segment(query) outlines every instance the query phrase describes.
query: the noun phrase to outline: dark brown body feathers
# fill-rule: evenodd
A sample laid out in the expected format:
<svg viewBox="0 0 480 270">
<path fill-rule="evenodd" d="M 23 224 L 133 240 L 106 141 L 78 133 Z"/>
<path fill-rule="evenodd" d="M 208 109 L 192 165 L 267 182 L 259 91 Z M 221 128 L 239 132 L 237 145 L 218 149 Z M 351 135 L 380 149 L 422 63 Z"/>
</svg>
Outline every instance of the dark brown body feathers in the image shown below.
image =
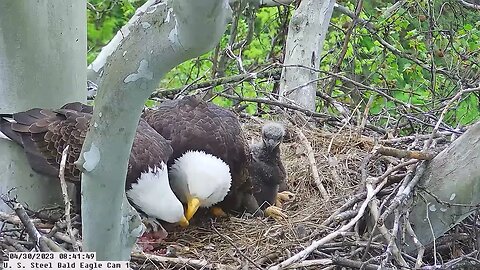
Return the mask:
<svg viewBox="0 0 480 270">
<path fill-rule="evenodd" d="M 175 159 L 179 157 L 188 150 L 200 150 L 218 157 L 229 165 L 232 176 L 232 187 L 226 198 L 219 205 L 227 210 L 240 210 L 246 209 L 252 213 L 258 207 L 254 201 L 252 193 L 252 184 L 248 172 L 248 166 L 251 161 L 248 146 L 241 127 L 236 115 L 224 108 L 199 100 L 194 97 L 186 97 L 178 100 L 165 101 L 157 109 L 145 111 L 142 116 L 154 129 L 172 143 L 173 154 L 169 162 L 170 166 Z M 254 203 L 252 206 L 252 198 Z"/>
</svg>

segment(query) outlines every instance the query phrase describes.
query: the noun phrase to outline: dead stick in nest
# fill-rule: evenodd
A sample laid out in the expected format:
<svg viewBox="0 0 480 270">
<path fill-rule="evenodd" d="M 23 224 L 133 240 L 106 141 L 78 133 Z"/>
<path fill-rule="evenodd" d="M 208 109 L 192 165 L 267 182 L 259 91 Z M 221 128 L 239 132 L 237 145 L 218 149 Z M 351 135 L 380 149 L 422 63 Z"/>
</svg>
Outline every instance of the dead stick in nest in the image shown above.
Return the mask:
<svg viewBox="0 0 480 270">
<path fill-rule="evenodd" d="M 325 266 L 332 265 L 332 263 L 333 263 L 331 259 L 315 259 L 311 260 L 307 260 L 297 263 L 295 263 L 286 268 L 287 269 L 303 268 L 307 267 L 320 266 Z"/>
<path fill-rule="evenodd" d="M 364 110 L 362 119 L 359 126 L 359 134 L 363 134 L 362 133 L 365 127 L 366 123 L 368 119 L 370 109 L 373 103 L 375 96 L 373 95 L 371 95 L 366 105 Z"/>
<path fill-rule="evenodd" d="M 14 203 L 13 208 L 13 209 L 22 222 L 28 234 L 33 240 L 35 244 L 40 250 L 41 251 L 45 252 L 50 251 L 50 250 L 44 241 L 41 241 L 42 236 L 41 235 L 31 221 L 28 215 L 23 207 L 20 203 Z"/>
<path fill-rule="evenodd" d="M 315 153 L 310 143 L 306 137 L 301 130 L 297 128 L 297 133 L 299 138 L 306 149 L 308 161 L 312 172 L 312 176 L 315 182 L 317 187 L 322 195 L 323 199 L 328 200 L 329 196 L 327 192 L 320 179 L 316 162 L 314 154 Z"/>
<path fill-rule="evenodd" d="M 368 270 L 376 270 L 381 268 L 378 267 L 380 266 L 368 263 L 366 263 L 361 261 L 357 261 L 340 257 L 335 255 L 332 259 L 332 263 L 336 265 L 341 266 L 353 268 L 356 268 Z M 382 267 L 381 269 L 385 270 L 392 270 L 392 268 Z"/>
<path fill-rule="evenodd" d="M 444 117 L 448 111 L 449 107 L 458 99 L 465 93 L 476 92 L 480 91 L 480 84 L 478 87 L 472 88 L 463 89 L 456 94 L 453 98 L 449 100 L 442 111 L 438 120 L 427 142 L 424 147 L 424 149 L 428 149 L 430 146 L 432 142 L 434 137 L 438 130 L 442 122 Z"/>
<path fill-rule="evenodd" d="M 62 192 L 64 202 L 65 206 L 65 217 L 67 225 L 67 230 L 69 235 L 71 239 L 72 246 L 74 251 L 78 252 L 79 250 L 72 228 L 71 221 L 70 211 L 71 207 L 70 201 L 68 196 L 67 185 L 65 179 L 65 169 L 67 156 L 69 148 L 68 144 L 62 152 L 62 156 L 60 164 L 59 175 Z"/>
<path fill-rule="evenodd" d="M 379 183 L 377 187 L 374 190 L 372 183 L 367 183 L 367 197 L 363 202 L 360 207 L 357 215 L 346 224 L 341 227 L 337 230 L 327 235 L 319 240 L 313 241 L 311 245 L 307 247 L 303 250 L 297 253 L 293 256 L 282 262 L 267 269 L 270 270 L 279 270 L 284 269 L 294 263 L 305 260 L 309 254 L 310 254 L 324 244 L 329 242 L 351 229 L 363 216 L 367 207 L 372 199 L 377 195 L 387 182 L 387 178 L 383 182 Z"/>
<path fill-rule="evenodd" d="M 23 207 L 20 203 L 14 203 L 13 208 L 15 212 L 22 222 L 29 236 L 33 239 L 36 246 L 43 252 L 51 252 L 49 251 L 61 252 L 64 250 L 50 239 L 42 236 L 30 219 L 28 215 Z"/>
<path fill-rule="evenodd" d="M 160 263 L 167 263 L 176 265 L 180 265 L 189 266 L 194 268 L 207 269 L 229 270 L 233 270 L 237 268 L 221 264 L 215 263 L 209 263 L 208 261 L 195 259 L 172 257 L 166 257 L 143 253 L 131 253 L 132 260 L 141 261 L 145 261 L 149 260 L 153 262 Z"/>
<path fill-rule="evenodd" d="M 378 223 L 380 208 L 378 204 L 378 199 L 373 199 L 369 205 L 370 215 L 376 225 L 373 229 L 371 236 L 377 227 L 381 234 L 386 241 L 388 245 L 387 246 L 387 254 L 386 258 L 382 262 L 382 267 L 385 267 L 385 262 L 389 260 L 389 254 L 392 254 L 397 262 L 403 267 L 408 267 L 408 265 L 404 258 L 402 257 L 401 252 L 397 245 L 396 246 L 395 237 L 396 237 L 399 225 L 399 215 L 396 215 L 394 222 L 393 232 L 391 234 L 384 224 L 380 224 Z"/>
<path fill-rule="evenodd" d="M 26 248 L 16 240 L 15 240 L 10 237 L 5 236 L 4 238 L 5 242 L 12 246 L 13 247 L 18 251 L 22 252 L 26 252 L 30 251 Z"/>
<path fill-rule="evenodd" d="M 228 242 L 240 255 L 253 265 L 258 269 L 262 270 L 262 267 L 261 267 L 250 258 L 243 253 L 228 236 L 226 236 L 220 233 L 214 225 L 213 221 L 212 220 L 211 225 L 212 229 L 214 230 L 216 234 L 217 234 L 222 238 Z"/>
<path fill-rule="evenodd" d="M 405 218 L 406 229 L 409 235 L 412 237 L 414 241 L 413 241 L 418 250 L 416 260 L 415 269 L 417 269 L 421 267 L 423 263 L 423 256 L 425 251 L 425 247 L 423 245 L 418 239 L 415 232 L 412 227 L 407 214 Z"/>
<path fill-rule="evenodd" d="M 23 224 L 19 217 L 17 215 L 13 214 L 8 214 L 4 212 L 0 211 L 0 219 L 1 221 L 15 225 L 19 225 Z M 32 224 L 41 223 L 41 220 L 39 219 L 31 219 Z"/>
<path fill-rule="evenodd" d="M 380 154 L 387 156 L 391 156 L 399 158 L 405 158 L 421 160 L 430 160 L 434 158 L 435 156 L 434 154 L 429 152 L 421 151 L 403 150 L 390 147 L 385 147 L 381 145 L 379 145 L 374 148 L 374 150 Z"/>
<path fill-rule="evenodd" d="M 384 222 L 387 216 L 402 203 L 403 203 L 405 199 L 409 196 L 425 171 L 426 169 L 426 165 L 425 161 L 421 161 L 423 162 L 418 166 L 417 172 L 413 178 L 403 191 L 396 195 L 396 196 L 390 205 L 383 213 L 380 217 L 377 222 L 380 226 L 383 225 Z"/>
</svg>

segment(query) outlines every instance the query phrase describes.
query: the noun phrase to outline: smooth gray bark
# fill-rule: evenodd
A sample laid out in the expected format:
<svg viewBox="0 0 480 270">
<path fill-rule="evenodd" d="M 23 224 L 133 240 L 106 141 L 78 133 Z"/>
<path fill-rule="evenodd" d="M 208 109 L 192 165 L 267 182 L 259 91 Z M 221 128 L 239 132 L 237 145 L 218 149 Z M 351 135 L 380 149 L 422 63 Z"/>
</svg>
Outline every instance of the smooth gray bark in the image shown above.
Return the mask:
<svg viewBox="0 0 480 270">
<path fill-rule="evenodd" d="M 425 172 L 418 185 L 429 192 L 425 192 L 422 188 L 417 188 L 417 194 L 415 197 L 415 204 L 410 215 L 410 221 L 417 235 L 419 241 L 424 245 L 431 243 L 435 239 L 442 235 L 455 225 L 471 214 L 473 209 L 477 209 L 476 205 L 480 204 L 480 122 L 478 122 L 456 140 L 446 149 L 440 153 L 429 163 Z M 407 251 L 415 250 L 415 245 L 410 241 Z M 460 206 L 463 205 L 471 205 L 472 207 Z M 428 193 L 434 194 L 435 198 Z"/>
<path fill-rule="evenodd" d="M 85 59 L 86 51 L 86 0 L 64 1 L 49 0 L 41 1 L 17 0 L 15 1 L 0 1 L 0 113 L 11 113 L 29 109 L 35 107 L 57 108 L 68 102 L 86 100 L 85 86 L 86 76 L 86 63 Z M 56 202 L 61 202 L 61 192 L 58 180 L 38 175 L 32 171 L 21 148 L 11 141 L 0 138 L 0 195 L 15 187 L 16 188 L 12 195 L 17 195 L 21 202 L 28 203 L 29 207 L 37 209 Z M 0 210 L 7 211 L 7 206 L 0 202 Z"/>
<path fill-rule="evenodd" d="M 302 0 L 299 6 L 292 16 L 289 25 L 288 35 L 286 43 L 286 53 L 283 65 L 290 66 L 283 69 L 280 84 L 280 99 L 284 101 L 287 99 L 294 102 L 298 105 L 311 111 L 315 111 L 315 101 L 317 86 L 318 73 L 308 69 L 309 68 L 318 69 L 320 61 L 320 55 L 323 49 L 323 45 L 333 11 L 335 0 L 329 0 L 321 1 L 317 0 Z M 298 65 L 308 67 L 291 67 Z"/>
<path fill-rule="evenodd" d="M 98 260 L 128 260 L 134 243 L 140 232 L 141 226 L 136 211 L 132 211 L 124 193 L 124 186 L 128 159 L 134 135 L 144 103 L 158 85 L 162 77 L 171 69 L 184 61 L 202 54 L 210 50 L 217 44 L 225 30 L 231 11 L 226 0 L 181 0 L 162 2 L 151 0 L 144 4 L 131 19 L 102 51 L 97 58 L 89 67 L 89 79 L 98 83 L 99 88 L 95 102 L 95 107 L 90 130 L 86 138 L 77 166 L 83 170 L 82 185 L 83 246 L 85 251 L 96 251 Z M 109 203 L 105 204 L 106 197 Z"/>
</svg>

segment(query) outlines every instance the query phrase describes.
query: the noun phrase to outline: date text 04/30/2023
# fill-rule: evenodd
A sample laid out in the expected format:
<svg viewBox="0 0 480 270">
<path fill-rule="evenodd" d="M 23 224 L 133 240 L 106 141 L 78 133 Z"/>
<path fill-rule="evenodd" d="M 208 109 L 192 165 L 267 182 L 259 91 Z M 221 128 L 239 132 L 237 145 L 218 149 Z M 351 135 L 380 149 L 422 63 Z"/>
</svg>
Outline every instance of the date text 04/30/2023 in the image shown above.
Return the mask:
<svg viewBox="0 0 480 270">
<path fill-rule="evenodd" d="M 76 270 L 102 270 L 106 269 L 125 270 L 130 270 L 130 261 L 96 261 L 96 256 L 95 252 L 12 252 L 8 254 L 9 260 L 2 263 L 3 269 L 17 270 L 42 270 L 53 269 Z"/>
</svg>

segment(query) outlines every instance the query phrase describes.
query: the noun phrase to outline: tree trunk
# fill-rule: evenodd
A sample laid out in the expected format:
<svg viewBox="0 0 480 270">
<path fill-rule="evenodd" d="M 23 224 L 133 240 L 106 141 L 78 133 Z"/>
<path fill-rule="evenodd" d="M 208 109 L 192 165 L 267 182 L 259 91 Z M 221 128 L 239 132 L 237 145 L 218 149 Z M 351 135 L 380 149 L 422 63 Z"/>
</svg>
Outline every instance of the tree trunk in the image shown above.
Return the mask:
<svg viewBox="0 0 480 270">
<path fill-rule="evenodd" d="M 283 101 L 287 99 L 308 110 L 315 111 L 315 101 L 317 86 L 318 73 L 309 69 L 318 69 L 320 61 L 320 56 L 328 28 L 330 19 L 332 15 L 335 2 L 334 0 L 327 0 L 323 1 L 315 0 L 302 0 L 298 8 L 293 15 L 290 21 L 286 46 L 286 53 L 284 63 L 287 67 L 283 68 L 280 84 L 280 96 Z M 292 67 L 292 65 L 299 66 L 303 67 Z"/>
<path fill-rule="evenodd" d="M 215 46 L 226 29 L 227 18 L 231 13 L 227 0 L 210 0 L 196 1 L 180 0 L 165 2 L 150 0 L 141 7 L 132 18 L 102 50 L 98 57 L 89 67 L 89 79 L 98 83 L 98 88 L 91 128 L 86 137 L 81 156 L 77 165 L 82 171 L 82 189 L 83 247 L 85 251 L 97 251 L 97 260 L 128 260 L 134 243 L 140 231 L 140 224 L 138 214 L 132 210 L 126 198 L 124 190 L 127 164 L 135 132 L 144 103 L 154 90 L 163 76 L 172 68 L 186 60 L 203 54 Z M 105 197 L 110 203 L 105 204 Z"/>
<path fill-rule="evenodd" d="M 86 0 L 64 1 L 49 0 L 39 1 L 16 0 L 18 1 L 0 1 L 0 113 L 11 113 L 37 107 L 57 108 L 68 102 L 86 100 L 85 84 L 86 80 L 86 63 L 85 59 L 86 51 Z M 21 147 L 6 139 L 0 139 L 0 195 L 5 193 L 12 188 L 16 188 L 12 195 L 16 194 L 21 202 L 27 203 L 30 208 L 37 209 L 52 203 L 61 202 L 61 192 L 58 180 L 45 177 L 34 173 L 28 163 Z M 7 206 L 0 202 L 0 211 L 8 211 Z"/>
<path fill-rule="evenodd" d="M 415 197 L 414 206 L 410 215 L 410 221 L 417 235 L 418 239 L 423 245 L 427 245 L 467 217 L 475 210 L 480 201 L 480 122 L 472 126 L 472 127 L 432 160 L 428 166 L 419 183 L 421 189 L 417 189 L 417 194 Z M 416 248 L 410 238 L 410 242 L 407 251 L 411 251 Z M 462 204 L 472 207 L 461 206 Z M 435 198 L 429 194 L 434 194 Z"/>
</svg>

